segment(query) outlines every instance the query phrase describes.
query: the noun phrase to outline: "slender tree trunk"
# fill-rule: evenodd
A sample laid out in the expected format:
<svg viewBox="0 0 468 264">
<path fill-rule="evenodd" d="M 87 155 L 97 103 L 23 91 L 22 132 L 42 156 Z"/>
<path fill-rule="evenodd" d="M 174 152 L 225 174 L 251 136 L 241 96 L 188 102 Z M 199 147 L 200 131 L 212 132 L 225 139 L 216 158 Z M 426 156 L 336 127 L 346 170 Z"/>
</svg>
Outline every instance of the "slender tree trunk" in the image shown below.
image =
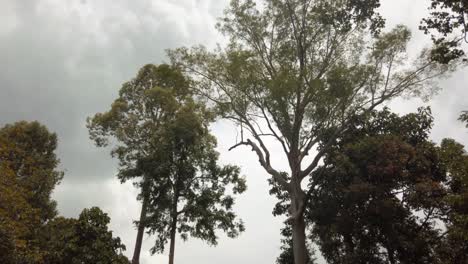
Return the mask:
<svg viewBox="0 0 468 264">
<path fill-rule="evenodd" d="M 176 231 L 178 214 L 177 210 L 179 195 L 179 191 L 180 177 L 178 177 L 174 185 L 174 194 L 172 204 L 171 214 L 172 220 L 170 228 L 170 239 L 169 260 L 169 264 L 174 264 L 175 246 Z"/>
<path fill-rule="evenodd" d="M 145 227 L 144 222 L 147 212 L 149 199 L 149 195 L 144 189 L 142 190 L 143 194 L 143 198 L 142 205 L 137 233 L 133 257 L 132 260 L 132 264 L 139 264 L 140 255 L 141 251 L 143 237 L 144 235 L 144 231 Z"/>
<path fill-rule="evenodd" d="M 169 264 L 174 264 L 175 244 L 176 233 L 177 223 L 178 214 L 177 209 L 179 194 L 178 186 L 177 185 L 179 184 L 177 180 L 174 190 L 174 194 L 172 208 L 171 217 L 172 215 L 172 220 L 170 228 L 170 239 L 169 260 Z"/>
<path fill-rule="evenodd" d="M 176 232 L 177 222 L 177 215 L 176 213 L 173 217 L 171 225 L 170 237 L 170 241 L 169 260 L 169 264 L 174 264 L 175 245 Z"/>
</svg>

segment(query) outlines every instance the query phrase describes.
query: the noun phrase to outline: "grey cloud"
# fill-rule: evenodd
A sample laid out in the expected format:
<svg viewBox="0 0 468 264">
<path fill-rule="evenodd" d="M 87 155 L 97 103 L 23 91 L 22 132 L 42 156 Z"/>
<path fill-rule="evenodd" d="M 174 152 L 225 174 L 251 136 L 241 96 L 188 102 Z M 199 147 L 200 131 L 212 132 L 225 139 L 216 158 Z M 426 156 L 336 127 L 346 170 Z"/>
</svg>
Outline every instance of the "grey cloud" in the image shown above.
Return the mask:
<svg viewBox="0 0 468 264">
<path fill-rule="evenodd" d="M 164 58 L 164 50 L 187 44 L 192 39 L 202 43 L 206 35 L 214 30 L 206 30 L 203 26 L 209 19 L 202 18 L 209 14 L 202 13 L 191 15 L 184 5 L 190 1 L 180 1 L 175 4 L 171 1 L 138 1 L 134 4 L 126 1 L 74 1 L 70 3 L 46 1 L 29 2 L 25 1 L 7 1 L 13 7 L 16 26 L 8 33 L 0 36 L 0 59 L 3 63 L 0 67 L 0 76 L 1 98 L 0 110 L 3 114 L 0 122 L 5 123 L 23 119 L 41 121 L 58 134 L 60 139 L 59 151 L 64 167 L 68 169 L 67 179 L 101 179 L 114 176 L 106 174 L 106 167 L 115 167 L 109 160 L 97 158 L 108 154 L 103 151 L 96 151 L 89 140 L 85 126 L 86 117 L 100 111 L 106 110 L 118 91 L 122 82 L 131 78 L 142 65 L 148 63 L 161 63 Z M 188 21 L 182 18 L 193 19 Z"/>
</svg>

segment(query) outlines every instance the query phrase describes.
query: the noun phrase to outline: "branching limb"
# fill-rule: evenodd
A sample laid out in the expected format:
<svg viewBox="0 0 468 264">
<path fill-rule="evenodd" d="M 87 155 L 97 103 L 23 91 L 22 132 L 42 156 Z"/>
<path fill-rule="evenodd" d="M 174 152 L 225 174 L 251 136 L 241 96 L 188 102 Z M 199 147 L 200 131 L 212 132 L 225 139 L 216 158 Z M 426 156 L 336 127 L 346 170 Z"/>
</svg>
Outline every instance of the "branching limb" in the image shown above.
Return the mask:
<svg viewBox="0 0 468 264">
<path fill-rule="evenodd" d="M 251 146 L 253 151 L 258 155 L 259 161 L 261 165 L 274 179 L 276 181 L 285 189 L 288 190 L 290 189 L 290 186 L 285 177 L 279 172 L 272 167 L 269 161 L 267 162 L 261 149 L 253 142 L 249 139 L 247 139 L 247 141 L 240 142 L 230 148 L 229 151 L 230 151 L 238 147 L 243 145 L 247 146 Z"/>
</svg>

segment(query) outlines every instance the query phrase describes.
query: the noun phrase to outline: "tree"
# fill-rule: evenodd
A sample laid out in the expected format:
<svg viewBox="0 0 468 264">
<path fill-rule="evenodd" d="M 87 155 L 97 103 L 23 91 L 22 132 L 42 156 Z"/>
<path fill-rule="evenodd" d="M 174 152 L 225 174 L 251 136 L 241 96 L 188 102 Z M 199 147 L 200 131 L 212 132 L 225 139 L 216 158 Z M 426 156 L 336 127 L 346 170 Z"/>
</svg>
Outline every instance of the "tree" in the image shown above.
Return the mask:
<svg viewBox="0 0 468 264">
<path fill-rule="evenodd" d="M 424 31 L 425 34 L 430 34 L 433 41 L 436 46 L 432 53 L 433 60 L 443 63 L 447 63 L 454 59 L 464 57 L 465 53 L 459 45 L 463 42 L 468 42 L 467 34 L 468 30 L 467 16 L 468 14 L 468 2 L 464 0 L 432 0 L 429 9 L 431 12 L 429 16 L 421 21 L 420 29 Z"/>
<path fill-rule="evenodd" d="M 431 80 L 447 73 L 451 66 L 437 64 L 430 60 L 430 53 L 426 50 L 411 64 L 407 58 L 406 47 L 411 35 L 407 27 L 399 26 L 387 33 L 379 34 L 383 21 L 374 11 L 379 1 L 321 1 L 299 0 L 268 0 L 260 11 L 252 0 L 233 0 L 218 28 L 229 37 L 230 41 L 226 48 L 210 52 L 202 47 L 177 49 L 169 52 L 172 62 L 194 77 L 193 86 L 195 90 L 215 103 L 226 118 L 234 121 L 240 131 L 241 139 L 233 148 L 240 146 L 249 146 L 257 154 L 261 166 L 286 191 L 290 201 L 288 221 L 292 224 L 293 251 L 296 264 L 306 264 L 307 256 L 304 215 L 304 210 L 307 205 L 306 193 L 301 184 L 314 171 L 337 137 L 344 133 L 351 116 L 365 114 L 395 97 L 426 94 Z M 282 173 L 271 162 L 271 145 L 267 145 L 267 138 L 272 138 L 282 149 L 289 166 L 288 173 Z M 317 152 L 313 151 L 325 133 L 332 132 L 328 143 Z"/>
<path fill-rule="evenodd" d="M 232 211 L 233 197 L 225 193 L 228 184 L 233 184 L 234 194 L 245 191 L 245 183 L 243 178 L 239 177 L 239 168 L 232 166 L 221 166 L 217 164 L 218 155 L 214 150 L 217 141 L 209 134 L 208 126 L 214 117 L 202 102 L 197 102 L 193 99 L 188 85 L 189 81 L 176 68 L 166 65 L 145 65 L 135 79 L 123 85 L 118 99 L 113 103 L 110 112 L 96 114 L 88 123 L 91 137 L 98 146 L 107 146 L 109 137 L 119 141 L 111 153 L 120 160 L 119 178 L 123 181 L 137 177 L 143 178 L 139 185 L 143 202 L 134 254 L 132 263 L 138 263 L 144 229 L 148 226 L 151 233 L 157 233 L 158 237 L 152 253 L 163 251 L 166 241 L 170 239 L 170 262 L 173 263 L 176 228 L 185 239 L 188 234 L 206 240 L 212 244 L 216 243 L 215 229 L 222 229 L 233 237 L 243 230 L 242 223 L 236 221 L 236 216 Z M 183 206 L 182 211 L 178 211 L 178 206 Z"/>
<path fill-rule="evenodd" d="M 432 122 L 431 113 L 424 108 L 417 113 L 400 117 L 387 111 L 375 112 L 367 119 L 357 118 L 347 133 L 335 144 L 332 151 L 327 154 L 323 165 L 315 172 L 310 206 L 312 210 L 307 210 L 307 218 L 313 226 L 313 231 L 323 254 L 329 263 L 439 263 L 439 255 L 435 254 L 442 231 L 436 228 L 436 222 L 445 212 L 443 199 L 447 193 L 444 186 L 446 179 L 444 164 L 439 157 L 439 150 L 428 138 Z"/>
<path fill-rule="evenodd" d="M 122 255 L 115 252 L 126 248 L 120 242 L 119 238 L 114 239 L 111 232 L 107 230 L 107 225 L 110 221 L 109 217 L 97 208 L 85 209 L 78 220 L 57 217 L 56 203 L 50 197 L 53 190 L 63 177 L 63 172 L 57 170 L 59 161 L 55 154 L 57 146 L 57 137 L 55 133 L 50 133 L 46 127 L 36 122 L 28 122 L 22 121 L 11 125 L 7 125 L 0 129 L 0 262 L 7 264 L 68 263 L 128 263 Z"/>
<path fill-rule="evenodd" d="M 57 137 L 55 133 L 50 133 L 46 127 L 37 122 L 28 122 L 22 121 L 14 124 L 4 126 L 0 131 L 0 138 L 9 143 L 8 148 L 1 152 L 6 155 L 2 155 L 1 160 L 10 167 L 16 175 L 19 185 L 33 194 L 28 198 L 28 202 L 35 208 L 39 209 L 41 214 L 41 222 L 45 222 L 50 219 L 56 216 L 56 203 L 50 197 L 53 190 L 63 177 L 63 172 L 56 170 L 60 160 L 56 156 L 55 151 L 57 147 Z"/>
<path fill-rule="evenodd" d="M 212 245 L 217 245 L 216 229 L 221 229 L 230 237 L 235 238 L 244 228 L 242 221 L 238 220 L 233 210 L 234 198 L 230 193 L 235 194 L 241 193 L 246 190 L 245 179 L 239 176 L 239 168 L 235 166 L 218 166 L 218 154 L 215 150 L 216 140 L 209 132 L 208 126 L 211 119 L 203 106 L 188 102 L 177 110 L 173 118 L 162 124 L 154 143 L 158 147 L 154 153 L 144 165 L 154 176 L 150 181 L 150 198 L 149 215 L 146 219 L 149 232 L 157 235 L 156 243 L 152 249 L 152 253 L 163 252 L 165 244 L 169 241 L 169 263 L 174 264 L 175 240 L 178 232 L 185 241 L 190 236 L 202 239 Z"/>
<path fill-rule="evenodd" d="M 44 253 L 40 246 L 41 242 L 36 235 L 42 226 L 56 216 L 56 203 L 49 196 L 64 174 L 56 169 L 59 162 L 54 152 L 57 146 L 57 139 L 55 134 L 51 133 L 43 126 L 36 122 L 26 122 L 22 121 L 11 125 L 7 125 L 0 129 L 0 231 L 3 235 L 0 241 L 0 258 L 2 263 L 42 263 Z"/>
<path fill-rule="evenodd" d="M 311 237 L 320 247 L 322 253 L 329 263 L 466 263 L 465 254 L 467 248 L 466 229 L 466 197 L 467 185 L 463 183 L 468 173 L 466 154 L 461 145 L 452 140 L 444 139 L 439 147 L 427 139 L 433 122 L 429 111 L 421 108 L 419 112 L 400 117 L 384 109 L 365 118 L 355 118 L 348 130 L 334 145 L 333 150 L 326 155 L 324 162 L 317 171 L 308 194 L 311 202 L 306 210 L 306 221 L 313 230 Z M 284 211 L 284 196 L 275 185 L 272 191 L 283 201 L 277 205 L 277 212 Z"/>
<path fill-rule="evenodd" d="M 112 232 L 108 230 L 108 226 L 110 219 L 107 214 L 103 212 L 97 207 L 82 210 L 78 219 L 58 217 L 49 222 L 40 233 L 41 239 L 47 241 L 44 245 L 46 254 L 44 258 L 44 263 L 53 264 L 71 263 L 72 264 L 90 263 L 103 264 L 111 263 L 120 264 L 128 264 L 129 260 L 120 252 L 126 249 L 118 237 L 114 238 Z"/>
<path fill-rule="evenodd" d="M 119 159 L 119 172 L 117 176 L 122 182 L 138 178 L 142 178 L 139 184 L 141 191 L 142 207 L 139 221 L 134 253 L 131 264 L 138 264 L 145 226 L 144 225 L 149 201 L 148 180 L 150 176 L 140 166 L 141 161 L 148 158 L 157 147 L 153 143 L 153 139 L 157 133 L 160 123 L 167 119 L 172 117 L 179 104 L 183 104 L 189 95 L 188 82 L 177 69 L 166 65 L 144 65 L 133 80 L 124 83 L 119 93 L 119 97 L 113 103 L 109 112 L 95 114 L 94 118 L 88 118 L 88 127 L 91 139 L 100 147 L 108 146 L 110 137 L 117 141 L 110 155 Z"/>
</svg>

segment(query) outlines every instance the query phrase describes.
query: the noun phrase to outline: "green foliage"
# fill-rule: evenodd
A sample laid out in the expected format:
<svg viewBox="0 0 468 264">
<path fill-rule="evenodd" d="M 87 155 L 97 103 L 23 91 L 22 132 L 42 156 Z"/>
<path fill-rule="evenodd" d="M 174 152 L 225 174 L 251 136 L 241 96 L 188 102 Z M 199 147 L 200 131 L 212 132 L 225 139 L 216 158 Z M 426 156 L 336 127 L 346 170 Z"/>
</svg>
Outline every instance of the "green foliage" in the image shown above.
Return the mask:
<svg viewBox="0 0 468 264">
<path fill-rule="evenodd" d="M 437 236 L 439 231 L 433 229 L 434 220 L 443 213 L 443 205 L 445 172 L 436 147 L 427 140 L 432 123 L 432 118 L 428 109 L 422 109 L 417 113 L 400 117 L 386 110 L 371 112 L 369 116 L 357 116 L 352 119 L 346 133 L 339 137 L 324 160 L 324 164 L 314 172 L 310 181 L 308 196 L 310 202 L 306 210 L 306 219 L 312 230 L 311 239 L 318 243 L 322 253 L 329 263 L 393 263 L 397 260 L 403 263 L 436 263 L 433 251 L 437 248 Z M 290 202 L 280 187 L 274 184 L 271 193 L 277 195 L 281 202 L 277 204 L 274 214 L 287 214 L 287 206 Z M 421 220 L 413 214 L 416 210 L 428 218 Z M 330 138 L 324 137 L 322 145 L 327 143 Z"/>
<path fill-rule="evenodd" d="M 68 263 L 75 264 L 88 263 L 105 264 L 109 263 L 124 264 L 129 264 L 128 259 L 120 252 L 126 249 L 118 237 L 114 238 L 111 231 L 108 230 L 108 225 L 110 221 L 109 217 L 97 207 L 82 210 L 78 219 L 58 217 L 48 223 L 41 232 L 41 238 L 44 242 L 45 250 L 47 253 L 44 258 L 45 263 L 56 264 Z"/>
<path fill-rule="evenodd" d="M 231 165 L 223 166 L 218 165 L 218 154 L 215 150 L 216 146 L 216 140 L 209 132 L 208 127 L 210 119 L 205 118 L 202 109 L 198 109 L 196 104 L 186 104 L 177 111 L 172 119 L 162 125 L 155 143 L 158 147 L 145 165 L 151 170 L 151 184 L 150 191 L 151 197 L 150 214 L 147 221 L 150 233 L 157 233 L 157 239 L 152 252 L 162 252 L 166 243 L 171 237 L 171 231 L 176 228 L 182 238 L 186 239 L 190 236 L 202 239 L 212 245 L 217 245 L 216 229 L 220 229 L 227 233 L 229 237 L 235 237 L 244 230 L 243 222 L 238 220 L 233 210 L 234 198 L 231 194 L 239 194 L 246 190 L 245 180 L 239 175 L 239 168 Z"/>
<path fill-rule="evenodd" d="M 123 181 L 143 176 L 143 172 L 138 166 L 138 160 L 142 160 L 150 154 L 156 146 L 151 145 L 161 122 L 172 117 L 178 107 L 191 100 L 189 96 L 188 82 L 177 69 L 166 65 L 145 65 L 134 79 L 124 84 L 119 92 L 119 97 L 113 102 L 109 111 L 97 114 L 92 118 L 88 118 L 88 127 L 91 139 L 95 141 L 97 146 L 102 147 L 109 145 L 109 139 L 115 139 L 112 155 L 118 158 L 120 167 L 118 177 Z"/>
<path fill-rule="evenodd" d="M 109 217 L 97 208 L 85 209 L 78 220 L 56 217 L 56 202 L 50 199 L 52 191 L 62 178 L 64 174 L 56 169 L 59 161 L 55 154 L 57 146 L 57 138 L 55 134 L 49 132 L 47 128 L 37 122 L 23 122 L 7 125 L 0 129 L 0 263 L 8 264 L 83 263 L 91 264 L 98 263 L 104 264 L 111 263 L 129 263 L 124 256 L 116 252 L 125 249 L 118 238 L 112 238 L 112 233 L 106 229 L 110 220 Z"/>
<path fill-rule="evenodd" d="M 468 262 L 468 258 L 466 254 L 468 247 L 468 155 L 464 149 L 464 146 L 451 139 L 446 139 L 442 141 L 440 155 L 450 176 L 446 185 L 448 186 L 447 195 L 445 198 L 447 209 L 444 220 L 447 226 L 447 232 L 443 239 L 445 244 L 441 251 L 442 258 L 448 263 L 464 263 Z"/>
<path fill-rule="evenodd" d="M 55 134 L 51 133 L 43 126 L 36 122 L 23 122 L 7 125 L 0 129 L 0 232 L 2 236 L 0 243 L 0 258 L 3 263 L 41 263 L 44 253 L 40 246 L 40 242 L 37 236 L 37 232 L 46 222 L 56 217 L 56 203 L 50 197 L 54 188 L 62 178 L 63 173 L 56 169 L 59 161 L 54 153 L 57 146 L 57 139 Z"/>
<path fill-rule="evenodd" d="M 1 151 L 3 154 L 0 158 L 3 164 L 9 167 L 15 174 L 19 185 L 31 193 L 28 202 L 35 208 L 40 209 L 41 221 L 45 222 L 56 215 L 56 203 L 50 197 L 53 190 L 63 177 L 63 172 L 57 170 L 59 161 L 54 152 L 57 147 L 57 138 L 56 134 L 48 132 L 47 128 L 36 122 L 27 122 L 23 121 L 11 125 L 7 125 L 0 130 L 0 137 L 6 142 L 4 147 L 8 148 Z"/>
<path fill-rule="evenodd" d="M 189 87 L 190 80 L 186 79 L 176 67 L 165 65 L 146 65 L 140 71 L 136 78 L 124 84 L 110 111 L 96 114 L 93 118 L 87 119 L 91 137 L 99 147 L 109 145 L 109 139 L 118 140 L 111 153 L 119 159 L 119 178 L 123 181 L 143 176 L 140 183 L 143 199 L 148 199 L 147 215 L 143 216 L 140 223 L 149 228 L 149 233 L 156 234 L 157 238 L 152 252 L 162 252 L 168 240 L 174 241 L 176 231 L 185 239 L 190 235 L 204 240 L 213 245 L 217 243 L 216 229 L 221 229 L 231 237 L 235 237 L 244 230 L 242 222 L 238 220 L 232 209 L 234 197 L 228 193 L 238 194 L 245 190 L 245 180 L 239 176 L 239 167 L 218 165 L 218 154 L 215 150 L 216 140 L 209 132 L 208 127 L 215 117 L 207 108 L 203 102 L 195 100 Z"/>
<path fill-rule="evenodd" d="M 465 0 L 432 0 L 429 9 L 431 12 L 429 16 L 421 21 L 420 29 L 426 34 L 430 34 L 433 41 L 436 47 L 432 52 L 432 59 L 441 63 L 448 63 L 453 60 L 462 57 L 466 54 L 460 45 L 463 41 L 468 42 L 467 35 L 467 30 L 468 26 L 467 22 L 468 4 Z"/>
<path fill-rule="evenodd" d="M 336 135 L 343 131 L 344 125 L 352 115 L 367 112 L 395 97 L 405 95 L 429 95 L 430 80 L 447 72 L 450 67 L 431 63 L 428 52 L 423 52 L 420 58 L 412 64 L 408 63 L 406 49 L 410 36 L 409 30 L 401 25 L 390 32 L 373 37 L 368 27 L 376 13 L 372 11 L 377 5 L 373 1 L 359 4 L 356 19 L 349 18 L 341 24 L 339 18 L 353 1 L 267 1 L 260 12 L 253 1 L 232 1 L 218 28 L 232 39 L 226 49 L 209 52 L 203 46 L 190 49 L 183 48 L 171 51 L 169 55 L 174 63 L 196 77 L 194 83 L 198 92 L 215 102 L 224 116 L 236 122 L 241 130 L 246 130 L 253 139 L 244 138 L 240 145 L 250 145 L 259 156 L 261 165 L 286 189 L 286 180 L 269 162 L 270 154 L 264 142 L 264 137 L 274 137 L 281 145 L 293 169 L 302 163 L 324 131 L 332 127 L 338 127 Z M 290 171 L 297 184 L 313 170 L 324 153 L 320 153 L 299 171 Z M 256 123 L 267 129 L 268 133 L 263 133 Z"/>
<path fill-rule="evenodd" d="M 356 116 L 345 134 L 337 140 L 324 160 L 324 164 L 315 171 L 310 182 L 308 196 L 310 202 L 306 210 L 306 219 L 312 230 L 311 239 L 319 245 L 322 253 L 329 263 L 465 263 L 467 245 L 467 195 L 468 157 L 462 145 L 450 139 L 444 139 L 439 147 L 428 140 L 433 121 L 429 109 L 420 109 L 418 113 L 410 114 L 400 117 L 385 109 L 379 112 L 372 112 L 368 117 Z M 275 208 L 274 214 L 287 214 L 287 205 L 291 202 L 280 187 L 274 184 L 271 193 L 276 195 L 281 201 Z M 289 248 L 284 248 L 281 257 L 287 256 Z M 325 137 L 322 144 L 326 144 L 329 139 Z"/>
<path fill-rule="evenodd" d="M 444 186 L 445 174 L 436 146 L 427 140 L 433 119 L 428 111 L 421 109 L 419 113 L 399 117 L 387 110 L 373 113 L 369 119 L 358 119 L 334 147 L 325 159 L 325 164 L 314 173 L 313 190 L 311 194 L 311 209 L 308 214 L 308 219 L 314 223 L 313 232 L 326 259 L 331 263 L 436 263 L 437 257 L 434 252 L 440 232 L 434 228 L 436 216 L 442 214 L 441 201 L 445 194 Z M 419 218 L 413 213 L 419 211 L 425 217 Z"/>
<path fill-rule="evenodd" d="M 15 173 L 3 163 L 0 167 L 0 233 L 2 233 L 1 243 L 0 247 L 4 249 L 0 251 L 0 259 L 3 259 L 2 263 L 12 264 L 15 263 L 37 263 L 41 261 L 43 252 L 39 248 L 35 234 L 41 226 L 40 209 L 33 207 L 28 200 L 31 195 L 31 192 L 19 186 Z"/>
<path fill-rule="evenodd" d="M 224 118 L 234 121 L 238 128 L 241 140 L 233 147 L 248 146 L 257 154 L 260 164 L 285 193 L 290 202 L 288 210 L 298 251 L 302 256 L 295 256 L 296 264 L 306 264 L 306 248 L 304 238 L 303 214 L 307 203 L 306 194 L 302 187 L 302 182 L 313 173 L 336 139 L 342 136 L 355 115 L 365 115 L 394 98 L 402 96 L 430 96 L 435 90 L 433 80 L 450 72 L 460 62 L 456 60 L 448 66 L 432 62 L 430 51 L 424 49 L 415 60 L 408 60 L 407 46 L 411 35 L 407 27 L 399 26 L 388 32 L 382 32 L 383 20 L 376 11 L 380 1 L 344 1 L 274 0 L 262 1 L 263 7 L 257 7 L 254 0 L 232 0 L 218 26 L 219 30 L 230 39 L 226 47 L 210 51 L 203 47 L 181 48 L 168 52 L 172 62 L 192 76 L 196 92 L 212 101 L 218 108 Z M 271 147 L 268 139 L 274 139 L 281 147 L 289 166 L 287 173 L 280 172 L 271 161 Z M 313 152 L 317 145 L 326 136 L 329 140 L 318 152 Z"/>
</svg>

